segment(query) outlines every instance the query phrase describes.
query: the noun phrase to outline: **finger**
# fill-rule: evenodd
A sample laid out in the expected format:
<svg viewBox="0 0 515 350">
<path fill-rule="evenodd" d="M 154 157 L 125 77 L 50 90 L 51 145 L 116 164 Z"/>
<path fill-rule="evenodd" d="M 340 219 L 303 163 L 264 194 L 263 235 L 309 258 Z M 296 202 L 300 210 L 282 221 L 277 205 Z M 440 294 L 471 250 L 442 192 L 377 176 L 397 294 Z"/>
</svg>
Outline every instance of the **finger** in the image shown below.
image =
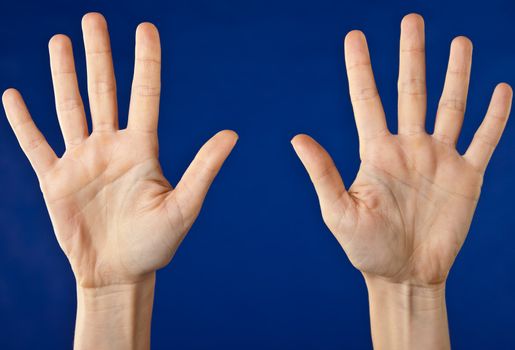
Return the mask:
<svg viewBox="0 0 515 350">
<path fill-rule="evenodd" d="M 502 83 L 497 85 L 492 96 L 488 110 L 484 119 L 477 131 L 469 147 L 464 156 L 465 159 L 478 169 L 485 171 L 489 161 L 501 137 L 508 119 L 511 107 L 513 93 L 511 88 L 507 83 Z"/>
<path fill-rule="evenodd" d="M 60 126 L 62 131 L 66 147 L 71 147 L 79 144 L 88 136 L 88 130 L 83 103 L 80 95 L 75 68 L 72 47 L 70 39 L 63 35 L 56 35 L 49 41 L 49 48 L 52 76 L 55 98 L 56 109 Z"/>
<path fill-rule="evenodd" d="M 106 21 L 102 15 L 98 13 L 88 13 L 83 17 L 82 24 L 83 35 L 86 54 L 89 102 L 90 106 L 93 127 L 93 131 L 105 131 L 114 130 L 118 129 L 117 112 L 116 85 L 113 66 L 110 42 Z"/>
<path fill-rule="evenodd" d="M 456 144 L 462 126 L 466 105 L 469 83 L 472 58 L 472 43 L 467 37 L 457 37 L 452 41 L 447 71 L 442 95 L 440 100 L 436 118 L 436 122 L 433 136 L 441 141 L 452 145 Z"/>
<path fill-rule="evenodd" d="M 13 89 L 8 89 L 3 94 L 2 99 L 8 120 L 17 138 L 20 145 L 38 176 L 49 170 L 58 159 L 56 155 L 34 123 L 21 96 L 17 90 Z"/>
<path fill-rule="evenodd" d="M 135 64 L 133 81 L 132 85 L 128 127 L 145 131 L 155 132 L 157 129 L 159 109 L 160 91 L 161 51 L 159 34 L 157 29 L 152 23 L 143 23 L 138 26 L 136 34 Z"/>
<path fill-rule="evenodd" d="M 384 134 L 387 130 L 386 122 L 384 113 L 373 75 L 369 53 L 365 37 L 362 32 L 356 30 L 349 33 L 345 39 L 345 56 L 346 66 L 349 83 L 349 91 L 357 126 L 359 136 L 361 141 Z"/>
<path fill-rule="evenodd" d="M 234 131 L 225 130 L 218 133 L 205 143 L 199 151 L 183 175 L 176 188 L 171 194 L 174 198 L 181 209 L 186 226 L 190 226 L 196 217 L 212 182 L 226 159 L 237 142 L 238 136 Z"/>
<path fill-rule="evenodd" d="M 411 14 L 404 17 L 401 24 L 400 57 L 398 88 L 399 95 L 398 98 L 398 134 L 413 134 L 425 131 L 426 99 L 427 101 L 426 88 L 425 47 L 424 20 L 419 14 Z"/>
<path fill-rule="evenodd" d="M 346 190 L 342 179 L 332 159 L 325 149 L 321 146 L 313 139 L 307 135 L 296 135 L 291 142 L 295 151 L 306 169 L 318 195 L 323 212 L 326 207 L 328 209 L 341 200 L 348 201 L 348 194 Z"/>
</svg>

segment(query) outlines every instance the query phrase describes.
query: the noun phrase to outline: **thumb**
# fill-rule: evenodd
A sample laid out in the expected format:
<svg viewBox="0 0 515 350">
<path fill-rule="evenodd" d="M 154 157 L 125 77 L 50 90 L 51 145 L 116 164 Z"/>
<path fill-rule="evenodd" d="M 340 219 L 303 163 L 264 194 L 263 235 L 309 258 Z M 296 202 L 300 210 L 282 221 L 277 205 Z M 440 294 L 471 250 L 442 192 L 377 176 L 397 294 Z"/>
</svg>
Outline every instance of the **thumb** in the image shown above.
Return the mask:
<svg viewBox="0 0 515 350">
<path fill-rule="evenodd" d="M 307 135 L 299 134 L 291 140 L 294 149 L 307 171 L 318 195 L 322 211 L 330 210 L 337 201 L 344 201 L 346 205 L 350 198 L 346 190 L 342 179 L 332 159 L 326 150 L 312 138 Z"/>
<path fill-rule="evenodd" d="M 192 224 L 199 212 L 205 197 L 210 186 L 223 164 L 238 140 L 238 136 L 234 131 L 224 130 L 219 132 L 206 142 L 200 149 L 180 180 L 172 194 L 183 215 L 184 225 L 188 227 Z"/>
</svg>

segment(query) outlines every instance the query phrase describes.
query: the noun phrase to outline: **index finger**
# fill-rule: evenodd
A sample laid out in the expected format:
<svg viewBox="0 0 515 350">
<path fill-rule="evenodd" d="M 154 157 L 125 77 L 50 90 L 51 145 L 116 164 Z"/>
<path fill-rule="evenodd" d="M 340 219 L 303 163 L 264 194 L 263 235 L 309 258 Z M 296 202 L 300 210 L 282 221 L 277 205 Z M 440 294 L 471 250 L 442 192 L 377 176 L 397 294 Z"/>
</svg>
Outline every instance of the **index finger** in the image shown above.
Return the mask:
<svg viewBox="0 0 515 350">
<path fill-rule="evenodd" d="M 346 66 L 349 83 L 349 90 L 359 136 L 361 141 L 382 135 L 388 132 L 383 108 L 374 79 L 367 43 L 364 34 L 360 31 L 355 30 L 349 33 L 345 39 L 345 56 Z"/>
</svg>

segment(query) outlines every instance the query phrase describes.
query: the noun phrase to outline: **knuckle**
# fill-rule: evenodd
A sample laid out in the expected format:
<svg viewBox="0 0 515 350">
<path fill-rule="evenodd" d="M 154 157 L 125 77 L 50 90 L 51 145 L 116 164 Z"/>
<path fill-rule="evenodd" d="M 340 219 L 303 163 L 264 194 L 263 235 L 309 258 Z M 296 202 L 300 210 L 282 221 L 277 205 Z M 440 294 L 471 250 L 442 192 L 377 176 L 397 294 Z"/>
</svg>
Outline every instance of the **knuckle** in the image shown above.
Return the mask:
<svg viewBox="0 0 515 350">
<path fill-rule="evenodd" d="M 439 107 L 452 112 L 464 113 L 466 108 L 466 103 L 464 99 L 456 97 L 446 97 L 442 99 L 441 98 L 439 105 Z"/>
<path fill-rule="evenodd" d="M 475 134 L 474 138 L 482 144 L 487 147 L 494 148 L 497 146 L 496 138 L 492 135 L 488 133 L 484 132 L 479 132 Z"/>
<path fill-rule="evenodd" d="M 44 140 L 42 137 L 38 136 L 32 136 L 34 137 L 30 137 L 25 140 L 25 146 L 27 150 L 32 151 L 40 147 L 44 141 Z"/>
<path fill-rule="evenodd" d="M 136 60 L 138 63 L 149 66 L 159 65 L 159 66 L 161 65 L 161 61 L 159 58 L 147 57 L 137 57 Z"/>
<path fill-rule="evenodd" d="M 352 102 L 365 101 L 376 99 L 379 95 L 378 96 L 378 91 L 376 87 L 369 87 L 365 88 L 357 89 L 357 91 L 351 91 L 350 96 L 351 96 L 351 100 Z"/>
<path fill-rule="evenodd" d="M 458 79 L 466 79 L 470 74 L 470 69 L 450 69 L 447 71 L 447 75 L 451 76 L 455 76 Z"/>
<path fill-rule="evenodd" d="M 419 78 L 411 78 L 407 79 L 403 79 L 398 81 L 398 91 L 403 94 L 412 95 L 426 95 L 426 83 L 425 79 Z"/>
<path fill-rule="evenodd" d="M 146 97 L 159 96 L 161 91 L 161 89 L 159 85 L 142 84 L 134 84 L 132 87 L 132 93 L 137 96 Z"/>
<path fill-rule="evenodd" d="M 57 106 L 58 112 L 69 112 L 77 110 L 83 107 L 83 105 L 81 99 L 75 98 L 70 98 L 59 102 Z"/>
<path fill-rule="evenodd" d="M 347 65 L 346 70 L 349 72 L 356 71 L 354 70 L 359 70 L 368 69 L 371 65 L 371 61 L 369 60 L 361 60 Z"/>
<path fill-rule="evenodd" d="M 422 46 L 411 46 L 413 47 L 409 47 L 401 48 L 400 51 L 401 53 L 406 54 L 425 54 L 425 48 Z"/>
<path fill-rule="evenodd" d="M 13 125 L 12 128 L 15 132 L 18 132 L 34 123 L 33 122 L 31 119 L 27 119 L 22 121 L 21 121 Z"/>
<path fill-rule="evenodd" d="M 488 116 L 492 121 L 504 124 L 507 120 L 508 119 L 508 115 L 505 113 L 500 113 L 496 111 L 488 113 Z"/>
<path fill-rule="evenodd" d="M 448 135 L 440 133 L 434 133 L 433 136 L 437 141 L 443 144 L 448 145 L 450 146 L 455 144 L 454 138 Z"/>
<path fill-rule="evenodd" d="M 75 137 L 67 139 L 66 142 L 67 146 L 71 147 L 75 147 L 79 145 L 83 142 L 83 137 L 78 137 L 80 136 L 76 137 Z"/>
<path fill-rule="evenodd" d="M 110 80 L 95 80 L 91 86 L 91 89 L 94 94 L 96 94 L 100 95 L 115 92 L 116 88 L 114 81 Z"/>
<path fill-rule="evenodd" d="M 102 120 L 94 120 L 93 123 L 93 132 L 97 133 L 110 132 L 111 132 L 116 129 L 116 123 L 115 121 L 106 119 L 106 120 L 100 119 Z"/>
</svg>

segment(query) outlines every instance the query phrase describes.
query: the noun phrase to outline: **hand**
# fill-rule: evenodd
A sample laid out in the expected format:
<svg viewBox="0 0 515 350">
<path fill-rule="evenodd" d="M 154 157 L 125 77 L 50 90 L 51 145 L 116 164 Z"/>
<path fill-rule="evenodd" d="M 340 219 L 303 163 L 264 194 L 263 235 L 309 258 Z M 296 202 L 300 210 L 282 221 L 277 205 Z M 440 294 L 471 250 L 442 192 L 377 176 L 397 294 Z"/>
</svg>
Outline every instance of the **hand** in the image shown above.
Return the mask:
<svg viewBox="0 0 515 350">
<path fill-rule="evenodd" d="M 197 217 L 208 188 L 235 144 L 238 135 L 231 131 L 221 131 L 202 147 L 174 190 L 162 173 L 158 159 L 157 127 L 159 106 L 161 57 L 159 36 L 156 28 L 150 23 L 141 23 L 136 32 L 136 55 L 128 124 L 126 129 L 118 129 L 115 80 L 107 24 L 101 15 L 92 13 L 85 16 L 82 23 L 87 62 L 88 90 L 93 130 L 89 135 L 83 105 L 77 83 L 70 39 L 63 35 L 56 35 L 50 40 L 49 48 L 57 114 L 67 150 L 59 159 L 36 127 L 19 93 L 11 88 L 3 94 L 3 102 L 10 123 L 23 149 L 37 174 L 59 243 L 71 264 L 79 286 L 85 288 L 132 284 L 147 279 L 149 275 L 169 262 L 181 241 Z"/>
<path fill-rule="evenodd" d="M 450 349 L 445 300 L 445 282 L 452 264 L 466 237 L 479 196 L 485 169 L 504 129 L 511 108 L 512 90 L 507 84 L 499 84 L 494 91 L 487 113 L 466 153 L 462 157 L 455 148 L 464 116 L 471 66 L 472 44 L 467 38 L 459 37 L 452 42 L 446 78 L 436 117 L 436 124 L 432 136 L 425 131 L 426 102 L 424 24 L 420 16 L 412 14 L 404 18 L 401 25 L 400 66 L 398 85 L 398 135 L 392 135 L 388 130 L 383 109 L 375 84 L 365 37 L 359 30 L 349 33 L 345 40 L 345 54 L 350 93 L 359 136 L 361 165 L 355 181 L 347 191 L 331 158 L 321 146 L 308 136 L 299 134 L 291 142 L 308 172 L 318 195 L 324 220 L 347 254 L 352 264 L 364 274 L 369 294 L 371 327 L 374 349 Z"/>
<path fill-rule="evenodd" d="M 324 220 L 347 254 L 354 266 L 368 278 L 380 278 L 389 282 L 414 286 L 440 286 L 446 279 L 452 264 L 466 237 L 479 196 L 485 169 L 505 127 L 511 105 L 512 91 L 508 84 L 499 84 L 494 91 L 487 114 L 465 154 L 460 156 L 455 147 L 463 121 L 471 66 L 472 44 L 466 37 L 455 38 L 452 43 L 445 83 L 439 105 L 433 134 L 428 134 L 425 129 L 426 99 L 424 39 L 424 23 L 419 15 L 410 15 L 403 19 L 400 46 L 400 68 L 398 86 L 398 135 L 393 135 L 388 131 L 384 113 L 374 80 L 365 36 L 359 31 L 350 32 L 345 39 L 345 56 L 351 98 L 360 141 L 361 166 L 354 182 L 347 191 L 333 162 L 325 150 L 307 135 L 298 135 L 291 142 L 307 170 L 318 194 Z"/>
</svg>

